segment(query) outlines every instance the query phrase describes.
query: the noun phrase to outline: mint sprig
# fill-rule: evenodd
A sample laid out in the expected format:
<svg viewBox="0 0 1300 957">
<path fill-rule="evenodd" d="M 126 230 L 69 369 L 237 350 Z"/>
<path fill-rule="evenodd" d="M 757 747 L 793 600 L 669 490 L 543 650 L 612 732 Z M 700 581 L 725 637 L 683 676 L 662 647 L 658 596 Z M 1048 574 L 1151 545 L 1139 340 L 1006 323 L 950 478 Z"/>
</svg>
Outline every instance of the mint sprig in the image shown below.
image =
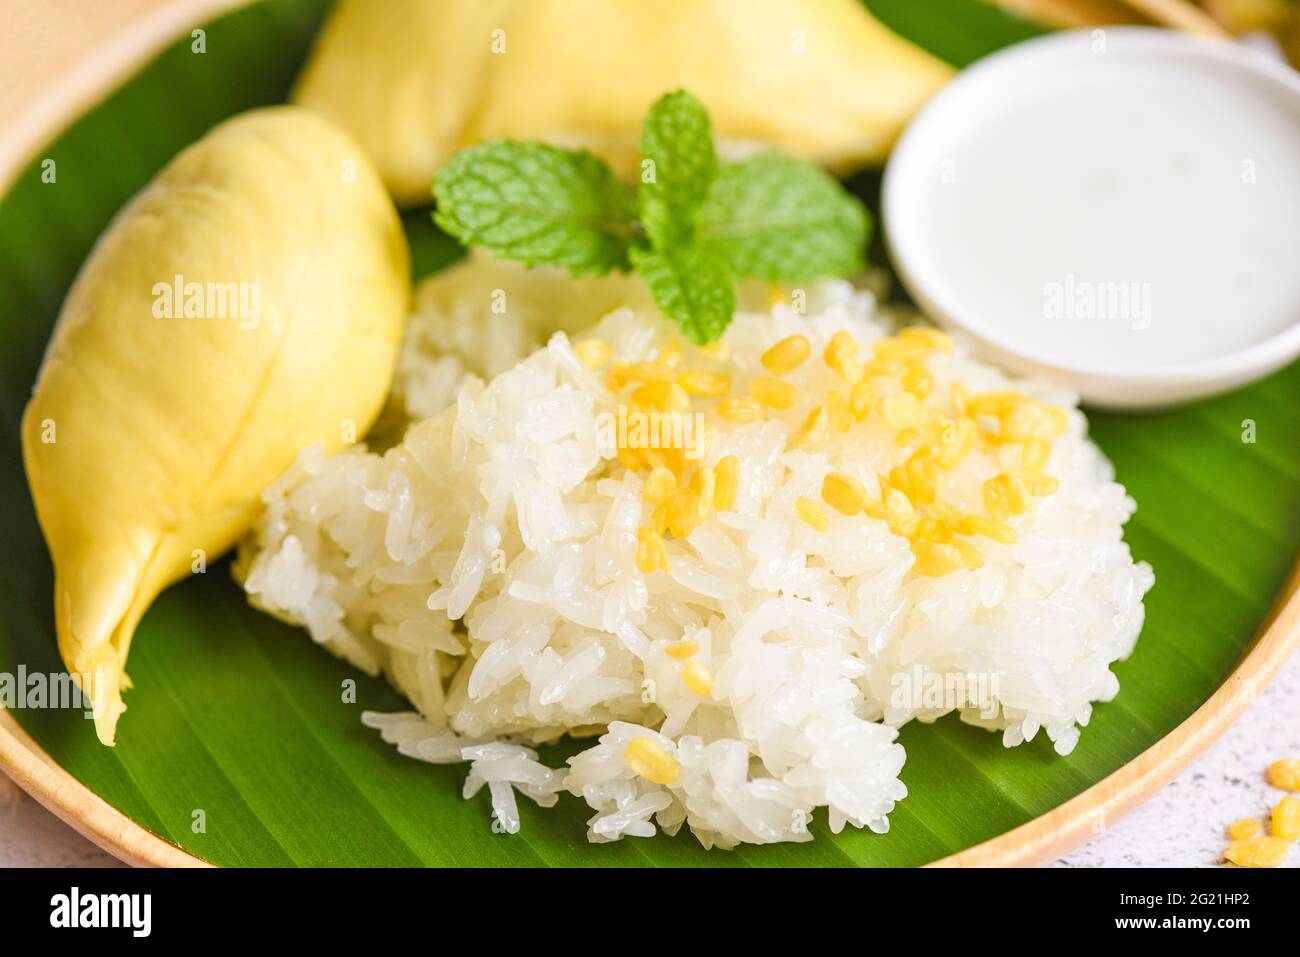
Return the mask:
<svg viewBox="0 0 1300 957">
<path fill-rule="evenodd" d="M 565 268 L 575 275 L 628 269 L 628 249 L 639 231 L 635 223 L 635 203 L 631 189 L 617 181 L 606 164 L 585 151 L 574 151 L 536 143 L 491 142 L 457 151 L 437 173 L 434 190 L 437 201 L 435 223 L 466 245 L 480 245 L 500 257 L 519 261 L 529 266 L 544 265 Z"/>
<path fill-rule="evenodd" d="M 781 154 L 764 154 L 733 164 L 719 165 L 707 111 L 689 92 L 678 91 L 661 97 L 652 107 L 643 125 L 641 181 L 636 194 L 617 181 L 605 164 L 588 153 L 534 143 L 492 142 L 458 151 L 439 171 L 434 182 L 437 224 L 464 244 L 482 246 L 501 258 L 568 269 L 574 275 L 637 268 L 659 308 L 700 345 L 720 337 L 735 310 L 734 280 L 743 276 L 790 283 L 851 274 L 861 268 L 872 221 L 862 203 L 821 170 Z"/>
<path fill-rule="evenodd" d="M 861 203 L 853 200 L 833 177 L 817 168 L 781 154 L 767 153 L 723 167 L 697 214 L 699 237 L 720 255 L 734 274 L 778 282 L 797 282 L 852 274 L 863 269 L 866 243 L 870 230 L 869 215 Z"/>
<path fill-rule="evenodd" d="M 641 141 L 641 178 L 637 198 L 638 214 L 649 242 L 661 250 L 694 243 L 695 214 L 705 201 L 719 168 L 709 117 L 701 103 L 688 93 L 680 91 L 664 96 L 653 105 L 644 123 Z"/>
<path fill-rule="evenodd" d="M 692 342 L 705 344 L 718 338 L 730 322 L 736 307 L 734 287 L 730 274 L 721 258 L 705 246 L 696 244 L 662 250 L 645 246 L 634 246 L 631 251 L 632 261 L 662 312 L 677 323 Z"/>
</svg>

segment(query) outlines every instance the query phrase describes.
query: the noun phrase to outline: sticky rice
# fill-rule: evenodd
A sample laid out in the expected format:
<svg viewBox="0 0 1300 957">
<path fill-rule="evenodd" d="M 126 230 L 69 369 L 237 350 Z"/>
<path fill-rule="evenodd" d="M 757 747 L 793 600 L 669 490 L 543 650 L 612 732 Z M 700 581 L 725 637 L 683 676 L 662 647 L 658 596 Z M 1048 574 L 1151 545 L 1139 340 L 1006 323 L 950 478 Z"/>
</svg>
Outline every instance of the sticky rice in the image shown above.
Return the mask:
<svg viewBox="0 0 1300 957">
<path fill-rule="evenodd" d="M 1012 379 L 972 359 L 933 328 L 898 329 L 870 292 L 844 282 L 750 294 L 720 343 L 698 349 L 662 318 L 631 279 L 582 280 L 476 260 L 429 281 L 420 293 L 388 416 L 401 440 L 380 454 L 360 447 L 329 457 L 312 448 L 264 494 L 266 509 L 235 567 L 252 601 L 370 674 L 382 673 L 413 703 L 413 712 L 364 718 L 405 755 L 434 763 L 468 762 L 467 797 L 486 787 L 499 825 L 518 830 L 517 794 L 549 807 L 566 791 L 592 807 L 588 836 L 595 843 L 688 828 L 706 846 L 810 840 L 813 811 L 827 807 L 831 831 L 850 825 L 883 832 L 904 788 L 898 726 L 949 714 L 998 732 L 1009 747 L 1044 734 L 1062 756 L 1072 750 L 1095 702 L 1111 700 L 1119 688 L 1110 666 L 1133 650 L 1153 572 L 1132 559 L 1120 533 L 1135 506 L 1087 434 L 1075 396 L 1054 386 Z M 569 734 L 591 742 L 565 766 L 547 767 L 535 747 Z"/>
</svg>

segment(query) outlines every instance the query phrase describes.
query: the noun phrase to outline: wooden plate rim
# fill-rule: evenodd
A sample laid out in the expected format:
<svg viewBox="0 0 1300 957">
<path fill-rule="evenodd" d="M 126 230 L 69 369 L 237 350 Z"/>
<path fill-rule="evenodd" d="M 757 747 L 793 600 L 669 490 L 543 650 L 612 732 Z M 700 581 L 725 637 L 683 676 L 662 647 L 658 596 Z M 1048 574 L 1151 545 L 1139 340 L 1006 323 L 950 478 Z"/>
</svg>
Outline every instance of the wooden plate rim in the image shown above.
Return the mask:
<svg viewBox="0 0 1300 957">
<path fill-rule="evenodd" d="M 1170 733 L 1128 763 L 1067 802 L 999 836 L 934 862 L 930 866 L 1029 866 L 1052 860 L 1100 831 L 1177 775 L 1195 757 L 1216 740 L 1255 699 L 1300 643 L 1300 565 L 1298 561 L 1250 649 L 1216 692 Z M 179 0 L 143 17 L 34 102 L 0 142 L 0 192 L 7 192 L 11 181 L 42 145 L 50 141 L 104 91 L 113 87 L 182 31 L 249 0 Z M 24 790 L 71 827 L 109 853 L 134 866 L 212 866 L 146 829 L 99 797 L 54 760 L 4 708 L 0 706 L 0 767 Z"/>
<path fill-rule="evenodd" d="M 1259 694 L 1300 643 L 1300 566 L 1297 562 L 1258 638 L 1220 688 L 1173 731 L 1116 771 L 1063 804 L 999 836 L 929 864 L 942 867 L 1032 866 L 1052 860 L 1104 829 L 1178 774 L 1188 763 L 1222 735 Z M 107 803 L 63 768 L 37 744 L 4 708 L 0 708 L 0 765 L 14 781 L 57 816 L 99 846 L 133 866 L 210 866 L 206 862 L 147 830 Z"/>
</svg>

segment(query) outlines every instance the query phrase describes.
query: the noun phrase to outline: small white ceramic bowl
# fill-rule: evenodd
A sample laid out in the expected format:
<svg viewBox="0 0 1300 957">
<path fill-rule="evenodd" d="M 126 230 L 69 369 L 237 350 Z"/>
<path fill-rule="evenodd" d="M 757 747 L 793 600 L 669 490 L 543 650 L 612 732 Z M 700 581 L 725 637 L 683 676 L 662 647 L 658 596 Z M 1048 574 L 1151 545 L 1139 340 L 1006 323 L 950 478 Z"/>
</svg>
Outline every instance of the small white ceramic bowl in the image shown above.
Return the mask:
<svg viewBox="0 0 1300 957">
<path fill-rule="evenodd" d="M 1099 175 L 1104 202 L 1108 183 L 1123 199 L 1114 203 L 1113 220 L 1100 219 L 1079 205 L 1089 179 L 1066 176 L 1079 153 L 1113 164 L 1120 153 L 1071 149 L 1073 126 L 1054 126 L 1065 110 L 1076 109 L 1096 142 L 1113 143 L 1116 136 L 1141 140 L 1143 100 L 1136 95 L 1119 110 L 1089 111 L 1090 83 L 1114 99 L 1126 67 L 1139 73 L 1144 83 L 1169 84 L 1168 102 L 1190 111 L 1203 148 L 1180 154 L 1189 165 L 1218 163 L 1200 171 L 1215 189 L 1223 189 L 1225 161 L 1237 155 L 1223 137 L 1252 141 L 1256 118 L 1275 145 L 1300 132 L 1300 76 L 1286 66 L 1239 45 L 1146 28 L 1112 28 L 1056 34 L 1005 49 L 964 71 L 923 109 L 902 135 L 885 170 L 882 205 L 886 241 L 897 273 L 916 303 L 940 324 L 964 333 L 986 357 L 1016 372 L 1062 378 L 1094 406 L 1123 409 L 1155 408 L 1218 393 L 1262 377 L 1300 356 L 1300 243 L 1292 244 L 1300 207 L 1281 209 L 1273 198 L 1300 196 L 1300 154 L 1259 171 L 1271 192 L 1204 203 L 1195 191 L 1187 195 L 1186 224 L 1178 219 L 1182 170 L 1119 187 Z M 1043 311 L 1017 328 L 979 282 L 1022 282 L 1014 309 L 1029 310 L 1046 266 L 1093 260 L 1081 232 L 1062 235 L 1051 230 L 1080 230 L 1082 221 L 1112 225 L 1117 248 L 1139 231 L 1177 248 L 1184 236 L 1213 243 L 1211 252 L 1243 270 L 1232 284 L 1207 274 L 1195 255 L 1187 256 L 1188 267 L 1160 261 L 1161 250 L 1136 244 L 1138 268 L 1159 276 L 1176 307 L 1160 317 L 1168 348 L 1152 348 L 1157 339 L 1137 340 L 1119 324 L 1107 332 L 1091 326 L 1089 349 L 1046 324 Z M 1006 177 L 985 176 L 1003 195 L 981 198 L 979 151 L 1003 148 L 995 136 L 1030 108 L 1047 109 L 1041 129 L 1065 130 L 1060 150 L 1030 138 L 1021 169 Z M 1182 294 L 1196 292 L 1198 282 L 1216 291 L 1219 304 L 1263 303 L 1259 308 L 1215 312 L 1210 321 L 1237 325 L 1195 326 Z M 1057 222 L 1051 184 L 1040 175 L 1044 157 L 1059 156 L 1061 187 L 1074 189 L 1072 220 Z M 1076 260 L 1039 258 L 1037 274 L 1029 267 L 1035 252 L 1009 242 L 999 228 L 1019 228 L 1028 242 L 1049 246 L 1060 236 Z M 936 193 L 945 162 L 954 178 L 973 175 L 965 207 Z M 1223 107 L 1242 95 L 1261 98 L 1257 117 Z M 1206 210 L 1217 209 L 1232 221 L 1223 234 L 1205 228 Z M 990 222 L 976 223 L 959 219 L 968 208 L 996 211 Z M 1167 215 L 1156 216 L 1142 204 L 1158 193 Z M 996 215 L 997 203 L 1018 205 L 1006 217 Z M 1100 267 L 1116 271 L 1125 260 L 1113 256 Z"/>
</svg>

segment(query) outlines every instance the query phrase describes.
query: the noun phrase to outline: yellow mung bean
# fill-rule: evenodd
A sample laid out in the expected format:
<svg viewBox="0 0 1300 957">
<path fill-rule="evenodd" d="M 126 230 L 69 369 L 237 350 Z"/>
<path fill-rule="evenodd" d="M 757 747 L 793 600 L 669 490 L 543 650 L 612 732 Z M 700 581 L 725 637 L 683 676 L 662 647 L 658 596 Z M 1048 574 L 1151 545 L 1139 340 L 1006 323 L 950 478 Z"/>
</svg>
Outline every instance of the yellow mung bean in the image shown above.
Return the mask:
<svg viewBox="0 0 1300 957">
<path fill-rule="evenodd" d="M 825 532 L 829 527 L 829 522 L 820 502 L 800 496 L 795 503 L 796 512 L 803 521 L 820 532 Z"/>
<path fill-rule="evenodd" d="M 694 639 L 683 639 L 672 643 L 664 647 L 664 652 L 671 657 L 680 660 L 687 659 L 699 651 L 699 642 Z"/>
<path fill-rule="evenodd" d="M 684 682 L 691 691 L 702 697 L 706 696 L 711 692 L 713 684 L 713 676 L 707 668 L 697 662 L 690 662 L 682 670 L 682 675 Z"/>
<path fill-rule="evenodd" d="M 760 361 L 767 370 L 775 375 L 783 375 L 791 372 L 807 360 L 811 353 L 811 344 L 805 336 L 797 334 L 783 339 L 764 352 Z"/>
<path fill-rule="evenodd" d="M 751 396 L 741 396 L 725 399 L 719 403 L 717 410 L 719 415 L 723 418 L 733 422 L 742 423 L 750 422 L 762 419 L 765 415 L 763 404 L 757 399 Z"/>
<path fill-rule="evenodd" d="M 643 489 L 643 496 L 647 501 L 657 505 L 667 502 L 676 489 L 676 477 L 671 470 L 662 465 L 653 469 L 646 478 Z"/>
<path fill-rule="evenodd" d="M 710 397 L 722 397 L 728 394 L 731 388 L 731 378 L 729 374 L 703 371 L 688 371 L 680 373 L 677 377 L 677 384 L 690 395 Z"/>
<path fill-rule="evenodd" d="M 739 488 L 739 460 L 733 455 L 727 455 L 718 461 L 715 467 L 715 489 L 713 499 L 714 507 L 720 511 L 730 510 L 735 504 Z"/>
<path fill-rule="evenodd" d="M 791 383 L 778 378 L 767 376 L 759 376 L 752 380 L 749 386 L 749 394 L 767 407 L 779 410 L 788 409 L 793 405 L 797 397 L 796 387 Z"/>
<path fill-rule="evenodd" d="M 680 764 L 651 738 L 642 736 L 634 738 L 626 747 L 625 760 L 629 768 L 636 774 L 656 784 L 668 786 L 676 782 L 680 775 Z"/>
<path fill-rule="evenodd" d="M 862 511 L 867 498 L 867 492 L 862 483 L 854 477 L 837 472 L 831 472 L 824 478 L 821 493 L 824 500 L 835 509 L 845 515 L 852 516 Z"/>
</svg>

